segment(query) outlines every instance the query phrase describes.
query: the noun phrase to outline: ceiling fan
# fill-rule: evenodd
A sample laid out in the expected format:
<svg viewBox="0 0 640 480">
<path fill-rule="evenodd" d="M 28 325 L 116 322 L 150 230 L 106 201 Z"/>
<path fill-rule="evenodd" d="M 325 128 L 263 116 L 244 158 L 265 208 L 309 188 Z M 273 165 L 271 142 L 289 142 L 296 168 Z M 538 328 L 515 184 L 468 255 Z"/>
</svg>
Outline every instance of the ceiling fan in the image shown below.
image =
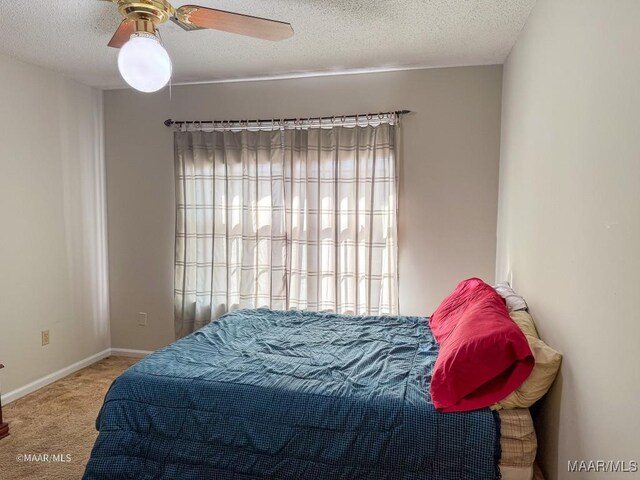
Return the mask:
<svg viewBox="0 0 640 480">
<path fill-rule="evenodd" d="M 144 92 L 153 92 L 161 89 L 167 84 L 171 76 L 172 68 L 171 59 L 161 43 L 158 34 L 158 26 L 170 20 L 187 31 L 213 29 L 273 41 L 283 40 L 292 36 L 294 32 L 289 23 L 230 12 L 194 5 L 185 5 L 176 9 L 166 0 L 101 0 L 115 3 L 124 19 L 111 39 L 108 46 L 121 49 L 118 58 L 118 67 L 123 78 L 131 87 Z"/>
</svg>

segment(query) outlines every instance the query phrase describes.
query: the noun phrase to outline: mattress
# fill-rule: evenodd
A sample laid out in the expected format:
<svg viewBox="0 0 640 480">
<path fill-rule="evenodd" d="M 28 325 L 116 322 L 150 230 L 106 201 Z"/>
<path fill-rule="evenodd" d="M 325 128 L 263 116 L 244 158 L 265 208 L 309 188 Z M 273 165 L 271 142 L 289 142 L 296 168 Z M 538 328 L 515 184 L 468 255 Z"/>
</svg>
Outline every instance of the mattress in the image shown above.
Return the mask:
<svg viewBox="0 0 640 480">
<path fill-rule="evenodd" d="M 503 480 L 531 480 L 533 476 L 533 466 L 535 459 L 537 447 L 537 440 L 531 415 L 528 409 L 499 410 L 501 426 L 501 455 L 500 468 Z"/>
<path fill-rule="evenodd" d="M 425 317 L 356 317 L 323 313 L 238 310 L 147 357 L 114 380 L 97 420 L 99 435 L 86 468 L 84 480 L 146 479 L 219 480 L 299 479 L 332 480 L 493 480 L 499 477 L 498 459 L 500 450 L 498 414 L 487 409 L 460 413 L 438 413 L 429 396 L 429 384 L 438 349 Z"/>
</svg>

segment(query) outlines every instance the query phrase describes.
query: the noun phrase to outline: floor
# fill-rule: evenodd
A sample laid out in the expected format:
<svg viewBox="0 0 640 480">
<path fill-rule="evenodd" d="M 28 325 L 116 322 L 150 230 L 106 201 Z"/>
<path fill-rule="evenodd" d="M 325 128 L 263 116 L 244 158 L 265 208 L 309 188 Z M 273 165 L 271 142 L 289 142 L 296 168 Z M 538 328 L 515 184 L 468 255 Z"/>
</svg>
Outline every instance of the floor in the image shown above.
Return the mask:
<svg viewBox="0 0 640 480">
<path fill-rule="evenodd" d="M 0 441 L 0 478 L 15 480 L 68 480 L 81 478 L 96 437 L 95 420 L 109 386 L 116 377 L 140 359 L 111 356 L 20 399 L 15 401 L 3 408 L 4 421 L 9 423 L 10 435 Z"/>
</svg>

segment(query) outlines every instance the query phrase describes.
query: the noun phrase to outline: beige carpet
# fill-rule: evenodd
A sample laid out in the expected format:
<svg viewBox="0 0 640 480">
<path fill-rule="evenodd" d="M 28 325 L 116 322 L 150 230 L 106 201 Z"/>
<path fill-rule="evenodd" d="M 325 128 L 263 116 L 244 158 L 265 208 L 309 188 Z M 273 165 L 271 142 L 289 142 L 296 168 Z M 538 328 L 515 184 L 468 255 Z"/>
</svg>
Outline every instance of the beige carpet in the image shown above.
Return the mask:
<svg viewBox="0 0 640 480">
<path fill-rule="evenodd" d="M 95 420 L 111 382 L 126 369 L 139 359 L 120 357 L 109 357 L 29 395 L 15 401 L 3 408 L 4 421 L 9 423 L 10 435 L 0 441 L 0 479 L 5 480 L 73 480 L 81 478 L 96 437 Z"/>
</svg>

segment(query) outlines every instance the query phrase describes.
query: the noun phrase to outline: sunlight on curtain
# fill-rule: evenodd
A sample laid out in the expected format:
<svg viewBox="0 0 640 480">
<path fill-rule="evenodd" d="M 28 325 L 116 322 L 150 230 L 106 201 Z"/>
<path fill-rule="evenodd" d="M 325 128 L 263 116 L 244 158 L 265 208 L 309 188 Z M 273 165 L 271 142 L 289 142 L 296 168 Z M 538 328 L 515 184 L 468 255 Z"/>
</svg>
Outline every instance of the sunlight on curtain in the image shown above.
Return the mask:
<svg viewBox="0 0 640 480">
<path fill-rule="evenodd" d="M 377 126 L 281 129 L 266 131 L 181 131 L 175 133 L 176 200 L 175 318 L 177 338 L 186 335 L 233 309 L 267 307 L 274 309 L 294 309 L 356 314 L 398 314 L 396 125 L 383 123 Z"/>
<path fill-rule="evenodd" d="M 292 201 L 287 207 L 287 214 L 292 227 L 287 230 L 289 237 L 289 308 L 318 311 L 326 310 L 350 314 L 397 314 L 397 273 L 396 256 L 397 248 L 395 127 L 387 123 L 376 127 L 336 127 L 329 129 L 286 130 L 285 153 L 287 160 L 286 197 Z"/>
</svg>

